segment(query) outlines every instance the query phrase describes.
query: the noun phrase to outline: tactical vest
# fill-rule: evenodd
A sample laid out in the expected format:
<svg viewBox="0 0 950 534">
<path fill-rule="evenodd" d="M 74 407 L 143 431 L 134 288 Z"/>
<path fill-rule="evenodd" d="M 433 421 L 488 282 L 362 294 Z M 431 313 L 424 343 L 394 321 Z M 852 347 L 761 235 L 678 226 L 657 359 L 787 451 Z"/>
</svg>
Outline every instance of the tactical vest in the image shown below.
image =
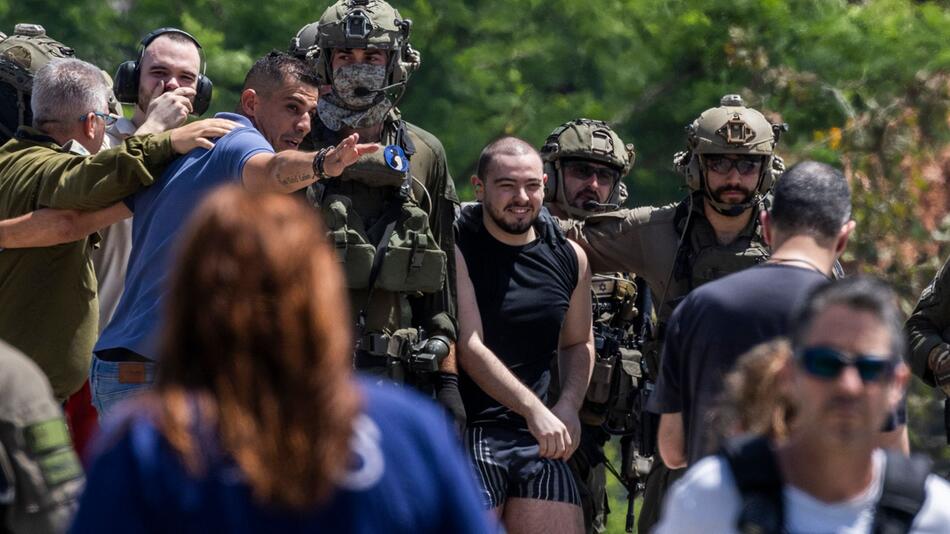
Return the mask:
<svg viewBox="0 0 950 534">
<path fill-rule="evenodd" d="M 677 280 L 685 280 L 690 291 L 706 283 L 764 262 L 769 258 L 770 252 L 763 239 L 757 217 L 753 214 L 748 226 L 729 244 L 722 244 L 717 241 L 715 231 L 702 214 L 702 197 L 693 199 L 693 215 L 689 216 L 690 203 L 688 199 L 678 206 L 674 222 L 678 235 L 686 231 L 684 241 L 677 253 L 677 257 L 674 266 L 674 275 Z"/>
<path fill-rule="evenodd" d="M 17 24 L 13 35 L 0 40 L 0 144 L 12 138 L 17 128 L 22 125 L 29 125 L 32 121 L 30 102 L 34 74 L 53 58 L 70 58 L 75 56 L 73 49 L 47 36 L 43 27 L 35 24 Z"/>
<path fill-rule="evenodd" d="M 417 179 L 407 183 L 404 174 L 389 167 L 384 160 L 382 150 L 363 156 L 345 171 L 345 176 L 318 182 L 308 190 L 308 199 L 321 210 L 328 227 L 329 235 L 345 273 L 348 288 L 358 290 L 375 288 L 403 294 L 435 293 L 443 287 L 447 269 L 447 258 L 429 228 L 427 207 L 431 210 L 431 197 Z M 346 182 L 358 183 L 377 190 L 385 190 L 387 199 L 381 214 L 370 220 L 360 208 L 368 200 L 361 197 L 359 190 Z M 403 149 L 410 158 L 415 149 L 407 135 L 401 135 Z M 382 253 L 375 277 L 373 271 L 377 253 Z M 353 302 L 354 307 L 365 304 Z"/>
</svg>

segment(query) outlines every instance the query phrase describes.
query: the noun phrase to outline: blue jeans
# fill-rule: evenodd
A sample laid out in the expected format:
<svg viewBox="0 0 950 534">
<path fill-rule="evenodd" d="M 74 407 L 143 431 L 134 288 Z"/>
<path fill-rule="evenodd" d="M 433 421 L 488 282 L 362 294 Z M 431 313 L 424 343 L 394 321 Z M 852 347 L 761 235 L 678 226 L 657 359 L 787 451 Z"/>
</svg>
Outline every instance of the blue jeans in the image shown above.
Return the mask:
<svg viewBox="0 0 950 534">
<path fill-rule="evenodd" d="M 93 355 L 90 373 L 90 387 L 93 405 L 97 411 L 101 422 L 123 401 L 140 393 L 151 386 L 155 379 L 155 363 L 137 362 L 114 362 L 102 360 Z"/>
</svg>

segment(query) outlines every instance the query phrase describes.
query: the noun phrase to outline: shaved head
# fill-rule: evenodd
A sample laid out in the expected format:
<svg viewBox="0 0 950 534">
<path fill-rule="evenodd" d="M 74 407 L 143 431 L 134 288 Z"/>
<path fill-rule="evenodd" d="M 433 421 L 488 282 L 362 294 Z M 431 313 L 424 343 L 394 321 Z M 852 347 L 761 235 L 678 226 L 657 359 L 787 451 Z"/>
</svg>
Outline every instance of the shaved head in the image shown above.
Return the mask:
<svg viewBox="0 0 950 534">
<path fill-rule="evenodd" d="M 476 169 L 476 176 L 484 182 L 487 177 L 487 173 L 496 160 L 499 156 L 519 156 L 532 155 L 536 157 L 540 163 L 541 157 L 537 150 L 531 144 L 524 140 L 513 136 L 506 136 L 493 141 L 484 148 L 479 157 Z"/>
</svg>

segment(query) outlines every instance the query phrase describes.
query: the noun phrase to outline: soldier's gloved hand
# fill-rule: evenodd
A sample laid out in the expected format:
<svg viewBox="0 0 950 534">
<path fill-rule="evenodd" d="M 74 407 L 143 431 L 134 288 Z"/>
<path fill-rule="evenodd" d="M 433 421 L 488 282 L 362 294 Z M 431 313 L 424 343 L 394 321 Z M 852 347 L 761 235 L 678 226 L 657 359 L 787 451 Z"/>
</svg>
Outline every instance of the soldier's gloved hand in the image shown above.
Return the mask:
<svg viewBox="0 0 950 534">
<path fill-rule="evenodd" d="M 942 343 L 931 350 L 928 360 L 929 367 L 933 373 L 936 385 L 948 396 L 950 396 L 950 344 Z"/>
<path fill-rule="evenodd" d="M 460 436 L 463 435 L 466 424 L 467 417 L 460 393 L 458 383 L 459 379 L 457 374 L 440 372 L 438 378 L 437 390 L 436 394 L 437 400 L 452 416 Z"/>
</svg>

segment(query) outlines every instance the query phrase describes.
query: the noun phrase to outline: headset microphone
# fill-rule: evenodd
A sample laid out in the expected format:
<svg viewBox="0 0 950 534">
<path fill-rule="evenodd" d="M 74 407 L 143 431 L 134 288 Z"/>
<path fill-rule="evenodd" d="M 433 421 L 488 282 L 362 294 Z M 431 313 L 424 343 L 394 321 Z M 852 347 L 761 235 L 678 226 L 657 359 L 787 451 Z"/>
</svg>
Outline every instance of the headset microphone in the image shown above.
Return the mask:
<svg viewBox="0 0 950 534">
<path fill-rule="evenodd" d="M 405 85 L 406 81 L 404 80 L 375 90 L 364 87 L 358 87 L 354 89 L 353 94 L 357 97 L 365 97 L 371 95 L 375 93 L 382 93 L 388 90 Z"/>
</svg>

